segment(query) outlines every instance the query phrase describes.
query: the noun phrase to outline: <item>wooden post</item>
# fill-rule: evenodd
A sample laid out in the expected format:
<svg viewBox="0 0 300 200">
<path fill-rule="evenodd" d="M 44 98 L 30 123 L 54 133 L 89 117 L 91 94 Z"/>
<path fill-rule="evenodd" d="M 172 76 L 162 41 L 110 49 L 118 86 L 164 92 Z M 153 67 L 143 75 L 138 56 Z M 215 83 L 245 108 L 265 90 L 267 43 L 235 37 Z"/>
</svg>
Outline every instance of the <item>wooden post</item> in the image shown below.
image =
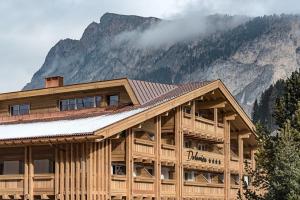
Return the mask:
<svg viewBox="0 0 300 200">
<path fill-rule="evenodd" d="M 28 162 L 28 148 L 26 145 L 24 148 L 24 164 L 25 162 L 24 171 L 24 199 L 26 199 L 26 195 L 27 197 L 29 191 L 28 190 L 28 167 L 29 169 Z"/>
<path fill-rule="evenodd" d="M 183 136 L 181 128 L 181 120 L 183 116 L 182 113 L 182 109 L 181 107 L 177 107 L 176 109 L 175 120 L 175 144 L 176 148 L 175 150 L 175 154 L 178 159 L 176 159 L 175 171 L 176 177 L 176 197 L 178 197 L 178 199 L 182 199 L 183 175 L 182 176 L 183 171 L 182 166 L 182 150 L 183 140 Z"/>
<path fill-rule="evenodd" d="M 225 185 L 224 190 L 224 198 L 225 200 L 229 200 L 230 198 L 230 180 L 231 176 L 230 171 L 230 121 L 227 121 L 225 118 L 224 123 L 224 181 Z"/>
<path fill-rule="evenodd" d="M 250 151 L 251 159 L 251 166 L 252 170 L 255 170 L 256 166 L 255 156 L 256 150 L 254 147 L 251 147 Z"/>
<path fill-rule="evenodd" d="M 59 192 L 59 163 L 58 156 L 59 158 L 58 152 L 59 154 L 58 149 L 59 148 L 55 147 L 55 186 L 54 184 L 55 190 L 55 200 L 59 199 L 58 198 Z"/>
<path fill-rule="evenodd" d="M 65 156 L 66 154 L 65 170 L 65 200 L 69 200 L 70 184 L 69 186 L 70 181 L 70 177 L 69 164 L 70 163 L 69 154 L 70 153 L 69 150 L 69 144 L 67 144 L 65 145 L 66 149 Z"/>
<path fill-rule="evenodd" d="M 214 108 L 214 133 L 216 137 L 217 135 L 218 121 L 218 108 Z"/>
<path fill-rule="evenodd" d="M 132 140 L 133 135 L 132 133 L 132 129 L 128 129 L 127 131 L 126 140 L 126 168 L 127 184 L 127 199 L 132 199 L 132 178 L 133 168 L 132 151 L 132 147 L 133 147 L 132 143 L 133 139 Z"/>
<path fill-rule="evenodd" d="M 196 120 L 195 122 L 196 113 L 196 109 L 195 100 L 193 100 L 192 103 L 192 107 L 191 111 L 192 117 L 192 132 L 195 133 L 195 128 Z"/>
<path fill-rule="evenodd" d="M 239 151 L 238 149 L 239 155 L 239 181 L 240 179 L 239 183 L 241 195 L 243 192 L 243 183 L 242 179 L 243 177 L 244 163 L 243 165 L 244 161 L 244 158 L 243 153 L 244 155 L 243 139 L 241 135 L 238 135 L 238 143 Z"/>
<path fill-rule="evenodd" d="M 62 150 L 60 150 L 60 157 L 59 161 L 60 165 L 60 185 L 59 183 L 60 187 L 60 197 L 64 198 L 64 189 L 65 191 L 64 184 L 64 178 L 65 180 L 64 176 L 65 178 L 64 171 L 64 164 L 65 160 L 64 159 L 64 155 Z"/>
<path fill-rule="evenodd" d="M 80 153 L 79 152 L 80 144 L 76 144 L 76 163 L 75 167 L 76 175 L 75 173 L 76 181 L 76 200 L 80 200 L 80 195 L 79 197 L 80 191 L 80 155 L 79 157 Z"/>
<path fill-rule="evenodd" d="M 156 178 L 155 185 L 155 195 L 157 199 L 159 199 L 161 195 L 161 158 L 160 153 L 161 155 L 161 116 L 157 116 L 155 119 L 156 134 L 155 137 L 155 158 L 156 156 L 155 163 L 155 170 L 154 168 L 155 174 L 155 180 Z"/>
<path fill-rule="evenodd" d="M 29 152 L 28 150 L 29 157 L 29 161 L 28 159 L 29 165 L 29 184 L 28 182 L 29 190 L 29 200 L 33 200 L 34 199 L 33 192 L 33 180 L 34 172 L 33 165 L 32 152 L 32 148 L 33 147 L 29 146 Z"/>
</svg>

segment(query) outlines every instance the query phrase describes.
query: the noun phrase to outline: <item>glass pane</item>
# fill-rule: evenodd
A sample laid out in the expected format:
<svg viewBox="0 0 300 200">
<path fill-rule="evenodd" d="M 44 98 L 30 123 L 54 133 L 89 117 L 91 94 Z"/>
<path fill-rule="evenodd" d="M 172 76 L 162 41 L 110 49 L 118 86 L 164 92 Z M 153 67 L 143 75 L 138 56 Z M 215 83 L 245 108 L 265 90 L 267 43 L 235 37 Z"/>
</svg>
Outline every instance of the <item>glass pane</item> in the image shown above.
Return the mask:
<svg viewBox="0 0 300 200">
<path fill-rule="evenodd" d="M 84 105 L 85 108 L 90 108 L 94 107 L 94 97 L 86 97 L 83 99 Z"/>
<path fill-rule="evenodd" d="M 60 103 L 60 110 L 63 111 L 67 111 L 68 109 L 68 100 L 61 100 Z"/>
<path fill-rule="evenodd" d="M 102 98 L 103 97 L 99 96 L 94 97 L 96 98 L 96 107 L 100 107 L 101 105 Z"/>
<path fill-rule="evenodd" d="M 85 106 L 84 105 L 83 99 L 79 98 L 81 99 L 76 99 L 77 105 L 77 109 L 81 109 Z"/>
<path fill-rule="evenodd" d="M 51 160 L 47 159 L 42 159 L 38 160 L 34 160 L 34 173 L 38 174 L 49 173 L 54 173 L 54 169 L 53 162 Z"/>
<path fill-rule="evenodd" d="M 108 101 L 108 105 L 111 106 L 117 106 L 119 101 L 119 97 L 116 95 L 111 95 L 113 96 L 109 96 Z"/>
<path fill-rule="evenodd" d="M 29 104 L 23 104 L 19 106 L 19 111 L 20 115 L 24 115 L 29 114 L 29 110 L 30 108 Z"/>
<path fill-rule="evenodd" d="M 15 105 L 11 106 L 11 115 L 14 116 L 19 115 L 19 105 Z"/>
<path fill-rule="evenodd" d="M 23 166 L 20 161 L 16 161 L 12 160 L 14 161 L 3 161 L 1 162 L 0 173 L 1 175 L 18 174 L 23 173 Z"/>
<path fill-rule="evenodd" d="M 75 110 L 76 108 L 76 99 L 69 99 L 69 110 Z"/>
</svg>

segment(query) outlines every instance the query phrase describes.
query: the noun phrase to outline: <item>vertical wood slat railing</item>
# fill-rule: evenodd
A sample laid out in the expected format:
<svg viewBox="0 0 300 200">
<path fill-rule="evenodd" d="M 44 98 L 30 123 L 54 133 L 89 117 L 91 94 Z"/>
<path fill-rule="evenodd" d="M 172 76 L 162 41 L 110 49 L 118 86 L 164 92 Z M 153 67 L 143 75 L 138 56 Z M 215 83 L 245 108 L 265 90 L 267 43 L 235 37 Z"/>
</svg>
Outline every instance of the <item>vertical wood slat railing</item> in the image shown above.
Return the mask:
<svg viewBox="0 0 300 200">
<path fill-rule="evenodd" d="M 223 138 L 224 136 L 224 125 L 221 123 L 217 123 L 217 127 L 215 127 L 216 125 L 214 121 L 208 119 L 202 118 L 204 117 L 195 116 L 195 121 L 193 124 L 193 119 L 191 114 L 185 113 L 184 112 L 182 122 L 183 130 L 188 130 L 192 133 L 194 129 L 196 133 L 200 133 L 204 135 L 220 138 Z"/>
</svg>

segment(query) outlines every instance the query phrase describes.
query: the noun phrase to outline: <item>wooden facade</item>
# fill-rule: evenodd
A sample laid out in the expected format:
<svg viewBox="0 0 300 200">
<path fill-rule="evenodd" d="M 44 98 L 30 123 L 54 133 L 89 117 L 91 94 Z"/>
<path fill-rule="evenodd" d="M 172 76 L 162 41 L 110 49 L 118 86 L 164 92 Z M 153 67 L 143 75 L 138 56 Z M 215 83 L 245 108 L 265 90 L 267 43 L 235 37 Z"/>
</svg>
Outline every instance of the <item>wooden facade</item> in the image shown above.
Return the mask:
<svg viewBox="0 0 300 200">
<path fill-rule="evenodd" d="M 220 81 L 216 81 L 205 84 L 198 85 L 188 91 L 178 88 L 151 85 L 152 88 L 145 87 L 149 90 L 159 90 L 163 91 L 148 101 L 144 96 L 145 103 L 141 103 L 142 92 L 136 93 L 143 88 L 135 88 L 127 79 L 119 79 L 110 81 L 61 87 L 61 83 L 56 87 L 16 93 L 0 94 L 0 134 L 8 134 L 12 136 L 0 139 L 0 199 L 51 199 L 80 200 L 163 199 L 167 200 L 184 199 L 192 200 L 205 199 L 236 199 L 238 191 L 242 189 L 243 181 L 251 183 L 244 169 L 246 164 L 255 167 L 255 156 L 256 140 L 253 124 Z M 79 133 L 59 135 L 27 137 L 13 136 L 14 133 L 3 133 L 1 127 L 12 127 L 29 124 L 38 126 L 47 121 L 71 120 L 96 116 L 109 116 L 128 111 L 141 108 L 141 111 L 88 133 Z M 102 97 L 102 103 L 97 107 L 79 110 L 60 111 L 57 106 L 60 99 L 88 96 L 97 95 Z M 9 106 L 24 102 L 30 102 L 31 112 L 25 115 L 13 116 L 9 112 Z M 106 96 L 112 94 L 118 94 L 118 106 L 109 107 Z M 141 87 L 146 83 L 140 82 Z M 56 84 L 47 83 L 52 86 Z"/>
</svg>

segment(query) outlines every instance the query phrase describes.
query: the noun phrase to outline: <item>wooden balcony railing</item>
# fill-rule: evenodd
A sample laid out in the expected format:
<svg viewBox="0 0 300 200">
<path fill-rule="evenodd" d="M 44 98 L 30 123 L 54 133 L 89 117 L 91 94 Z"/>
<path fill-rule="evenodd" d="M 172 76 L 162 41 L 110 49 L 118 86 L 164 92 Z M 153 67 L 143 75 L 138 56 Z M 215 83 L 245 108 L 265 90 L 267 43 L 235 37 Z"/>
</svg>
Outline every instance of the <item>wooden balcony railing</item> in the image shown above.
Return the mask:
<svg viewBox="0 0 300 200">
<path fill-rule="evenodd" d="M 162 144 L 161 147 L 161 159 L 163 160 L 172 161 L 176 161 L 176 157 L 175 152 L 176 147 L 174 145 Z"/>
<path fill-rule="evenodd" d="M 192 118 L 191 114 L 184 113 L 183 122 L 182 122 L 184 131 L 185 130 L 189 130 L 187 131 L 192 132 L 195 130 L 195 134 L 199 134 L 199 136 L 208 138 L 209 139 L 218 139 L 220 140 L 224 138 L 224 125 L 220 123 L 219 122 L 216 126 L 215 123 L 215 122 L 211 120 L 203 118 L 204 117 L 195 116 L 195 122 L 193 122 L 193 118 Z"/>
<path fill-rule="evenodd" d="M 164 179 L 162 180 L 161 181 L 161 194 L 167 196 L 175 196 L 176 192 L 176 184 L 175 186 L 176 180 L 172 179 Z"/>
<path fill-rule="evenodd" d="M 111 182 L 111 189 L 112 193 L 116 194 L 117 193 L 126 193 L 127 185 L 127 183 L 126 176 L 118 175 L 112 175 Z"/>
<path fill-rule="evenodd" d="M 93 115 L 95 113 L 104 112 L 107 110 L 104 108 L 91 108 L 78 110 L 64 111 L 59 111 L 58 108 L 52 108 L 48 109 L 44 109 L 42 110 L 38 113 L 31 113 L 26 115 L 14 116 L 0 116 L 0 123 L 6 123 L 20 121 L 43 120 L 42 119 L 56 118 L 58 119 L 60 118 L 64 118 L 70 116 L 79 116 L 85 114 Z"/>
<path fill-rule="evenodd" d="M 152 157 L 153 157 L 155 152 L 154 149 L 154 143 L 153 141 L 141 139 L 135 138 L 134 140 L 133 151 L 135 155 L 145 156 Z"/>
<path fill-rule="evenodd" d="M 36 194 L 45 193 L 54 193 L 54 174 L 35 174 L 33 178 L 33 187 L 34 191 Z"/>
<path fill-rule="evenodd" d="M 214 169 L 218 171 L 222 171 L 224 168 L 224 155 L 216 153 L 204 151 L 201 151 L 193 149 L 184 148 L 183 153 L 184 153 L 183 160 L 185 165 L 189 165 L 189 166 L 197 168 L 201 167 L 204 169 Z"/>
<path fill-rule="evenodd" d="M 133 185 L 133 189 L 134 193 L 147 194 L 155 193 L 154 192 L 154 182 L 155 182 L 154 178 L 142 177 L 135 177 L 134 180 Z"/>
<path fill-rule="evenodd" d="M 222 184 L 216 184 L 202 183 L 186 181 L 184 182 L 183 191 L 183 196 L 186 197 L 211 197 L 212 193 L 214 197 L 215 198 L 223 198 L 224 196 L 224 185 Z"/>
<path fill-rule="evenodd" d="M 0 178 L 0 193 L 1 195 L 4 194 L 12 195 L 17 194 L 22 194 L 24 189 L 24 175 L 1 175 Z"/>
<path fill-rule="evenodd" d="M 231 160 L 230 163 L 230 170 L 234 173 L 238 173 L 239 169 L 239 161 L 237 160 Z"/>
</svg>

